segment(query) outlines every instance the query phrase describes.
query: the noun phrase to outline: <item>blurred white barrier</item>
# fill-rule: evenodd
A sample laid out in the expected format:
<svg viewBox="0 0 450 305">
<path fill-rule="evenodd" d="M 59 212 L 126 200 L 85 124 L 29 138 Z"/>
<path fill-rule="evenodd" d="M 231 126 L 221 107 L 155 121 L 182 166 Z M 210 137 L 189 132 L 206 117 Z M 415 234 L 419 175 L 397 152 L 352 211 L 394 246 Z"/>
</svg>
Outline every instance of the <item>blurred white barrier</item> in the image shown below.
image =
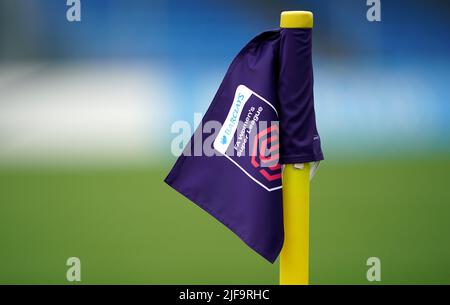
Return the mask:
<svg viewBox="0 0 450 305">
<path fill-rule="evenodd" d="M 161 126 L 169 126 L 170 103 L 164 93 L 168 92 L 164 69 L 147 63 L 136 63 L 80 62 L 68 65 L 22 64 L 23 65 L 8 64 L 0 67 L 0 162 L 5 163 L 30 161 L 35 162 L 84 162 L 91 161 L 98 162 L 124 160 L 151 160 L 153 152 L 160 150 L 159 144 L 165 136 L 161 131 Z"/>
</svg>

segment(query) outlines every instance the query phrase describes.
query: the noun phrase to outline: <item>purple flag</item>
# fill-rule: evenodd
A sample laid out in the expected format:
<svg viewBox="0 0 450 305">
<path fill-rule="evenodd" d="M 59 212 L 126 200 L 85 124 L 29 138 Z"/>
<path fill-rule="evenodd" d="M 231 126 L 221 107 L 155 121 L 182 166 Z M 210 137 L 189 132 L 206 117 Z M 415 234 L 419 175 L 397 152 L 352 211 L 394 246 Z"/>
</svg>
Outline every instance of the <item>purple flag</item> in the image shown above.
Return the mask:
<svg viewBox="0 0 450 305">
<path fill-rule="evenodd" d="M 220 221 L 236 234 L 249 246 L 272 263 L 276 260 L 282 248 L 284 237 L 283 229 L 282 186 L 281 164 L 313 162 L 323 160 L 319 136 L 316 128 L 313 91 L 313 76 L 311 50 L 311 29 L 279 29 L 262 33 L 249 42 L 233 60 L 208 110 L 184 151 L 165 180 L 168 184 Z"/>
</svg>

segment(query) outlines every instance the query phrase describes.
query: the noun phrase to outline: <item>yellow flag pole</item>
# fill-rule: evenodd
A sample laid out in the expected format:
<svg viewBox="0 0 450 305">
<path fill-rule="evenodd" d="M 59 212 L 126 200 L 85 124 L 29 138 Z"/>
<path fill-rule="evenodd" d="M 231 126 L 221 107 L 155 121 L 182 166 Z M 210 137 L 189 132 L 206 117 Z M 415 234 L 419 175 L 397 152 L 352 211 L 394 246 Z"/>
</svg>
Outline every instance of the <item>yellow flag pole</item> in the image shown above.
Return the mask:
<svg viewBox="0 0 450 305">
<path fill-rule="evenodd" d="M 283 173 L 283 200 L 284 234 L 284 244 L 280 256 L 280 285 L 309 285 L 309 181 L 310 177 L 309 168 L 309 164 L 301 164 L 303 169 L 297 168 L 292 163 L 285 166 Z"/>
<path fill-rule="evenodd" d="M 280 256 L 280 285 L 309 285 L 309 197 L 310 169 L 309 164 L 287 164 L 283 171 L 283 190 L 284 244 Z M 313 28 L 313 15 L 311 12 L 299 11 L 288 11 L 281 14 L 280 28 Z"/>
</svg>

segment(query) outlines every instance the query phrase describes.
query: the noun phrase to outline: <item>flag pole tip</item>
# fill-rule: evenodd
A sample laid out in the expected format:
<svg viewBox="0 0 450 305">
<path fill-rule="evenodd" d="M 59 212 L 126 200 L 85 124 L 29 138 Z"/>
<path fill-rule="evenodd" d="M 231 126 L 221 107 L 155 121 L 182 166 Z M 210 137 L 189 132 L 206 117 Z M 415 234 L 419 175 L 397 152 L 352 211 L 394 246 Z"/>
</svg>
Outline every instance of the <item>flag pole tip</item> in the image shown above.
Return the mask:
<svg viewBox="0 0 450 305">
<path fill-rule="evenodd" d="M 309 11 L 284 11 L 281 13 L 280 22 L 280 28 L 309 28 L 309 29 L 313 28 L 313 13 Z"/>
</svg>

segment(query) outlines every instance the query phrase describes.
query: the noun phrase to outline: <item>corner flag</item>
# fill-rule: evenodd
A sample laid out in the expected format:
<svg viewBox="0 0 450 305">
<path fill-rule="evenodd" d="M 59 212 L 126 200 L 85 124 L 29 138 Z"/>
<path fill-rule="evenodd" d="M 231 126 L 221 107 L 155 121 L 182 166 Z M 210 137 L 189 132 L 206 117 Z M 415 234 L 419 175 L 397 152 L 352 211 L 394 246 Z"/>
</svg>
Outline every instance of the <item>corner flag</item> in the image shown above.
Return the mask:
<svg viewBox="0 0 450 305">
<path fill-rule="evenodd" d="M 279 255 L 284 241 L 282 190 L 282 164 L 308 163 L 323 160 L 320 139 L 316 126 L 313 91 L 313 75 L 311 49 L 312 28 L 281 28 L 260 34 L 248 43 L 233 60 L 204 118 L 167 177 L 165 182 L 199 206 L 226 226 L 238 236 L 250 247 L 269 261 L 273 263 Z M 201 153 L 197 154 L 200 146 Z"/>
</svg>

